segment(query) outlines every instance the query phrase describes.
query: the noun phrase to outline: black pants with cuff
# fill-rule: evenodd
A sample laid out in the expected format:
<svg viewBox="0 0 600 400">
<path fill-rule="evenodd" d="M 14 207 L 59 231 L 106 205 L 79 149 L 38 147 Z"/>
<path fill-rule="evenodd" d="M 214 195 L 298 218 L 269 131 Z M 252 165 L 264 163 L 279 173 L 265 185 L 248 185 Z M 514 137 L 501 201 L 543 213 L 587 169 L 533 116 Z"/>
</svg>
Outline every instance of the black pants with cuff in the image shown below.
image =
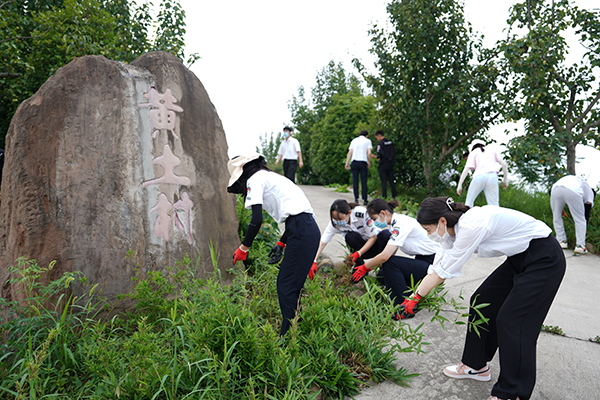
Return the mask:
<svg viewBox="0 0 600 400">
<path fill-rule="evenodd" d="M 295 183 L 295 177 L 298 166 L 298 160 L 290 159 L 284 159 L 283 162 L 283 170 L 284 176 L 291 180 L 291 181 Z"/>
<path fill-rule="evenodd" d="M 435 254 L 430 255 L 418 255 L 414 258 L 410 258 L 401 256 L 391 256 L 380 268 L 377 274 L 377 279 L 386 289 L 395 305 L 399 306 L 403 303 L 405 296 L 410 295 L 409 288 L 413 284 L 415 285 L 427 275 L 428 268 L 433 262 Z"/>
<path fill-rule="evenodd" d="M 353 182 L 353 187 L 354 197 L 357 202 L 359 198 L 359 175 L 360 177 L 360 183 L 362 190 L 362 198 L 366 204 L 368 197 L 368 189 L 367 185 L 368 175 L 368 166 L 367 162 L 363 161 L 355 161 L 357 160 L 351 162 L 350 170 L 352 174 Z"/>
<path fill-rule="evenodd" d="M 280 308 L 283 318 L 280 334 L 282 336 L 289 330 L 291 322 L 299 308 L 299 300 L 300 294 L 317 252 L 320 240 L 320 231 L 313 215 L 308 213 L 302 213 L 287 218 L 285 222 L 285 234 L 287 238 L 286 247 L 277 278 L 277 290 Z"/>
<path fill-rule="evenodd" d="M 514 399 L 518 396 L 522 400 L 528 400 L 532 393 L 536 378 L 536 346 L 543 322 L 557 293 L 565 272 L 566 263 L 562 249 L 554 237 L 550 236 L 546 238 L 531 240 L 527 250 L 507 258 L 481 285 L 471 297 L 470 304 L 488 303 L 491 305 L 480 310 L 485 317 L 490 318 L 489 325 L 484 325 L 485 329 L 479 329 L 480 337 L 472 329 L 468 330 L 462 358 L 463 363 L 474 369 L 481 369 L 491 360 L 498 348 L 500 359 L 500 374 L 491 394 L 502 399 Z M 472 309 L 468 320 L 472 321 L 478 317 Z"/>
<path fill-rule="evenodd" d="M 382 198 L 387 198 L 387 182 L 389 182 L 391 188 L 391 192 L 392 198 L 396 198 L 396 190 L 394 180 L 394 174 L 393 165 L 380 165 L 378 169 L 381 184 Z"/>
</svg>

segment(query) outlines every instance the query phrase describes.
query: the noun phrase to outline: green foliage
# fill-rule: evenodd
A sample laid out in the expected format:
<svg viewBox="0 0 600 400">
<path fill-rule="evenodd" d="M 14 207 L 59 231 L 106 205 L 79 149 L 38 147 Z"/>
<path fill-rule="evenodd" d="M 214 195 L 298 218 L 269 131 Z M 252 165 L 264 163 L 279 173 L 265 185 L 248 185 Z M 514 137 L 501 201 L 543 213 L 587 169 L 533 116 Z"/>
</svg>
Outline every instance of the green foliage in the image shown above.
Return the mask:
<svg viewBox="0 0 600 400">
<path fill-rule="evenodd" d="M 526 180 L 533 183 L 543 179 L 551 181 L 565 169 L 571 174 L 575 174 L 576 144 L 599 144 L 600 109 L 597 102 L 600 96 L 596 81 L 600 67 L 600 12 L 584 10 L 566 0 L 549 2 L 529 1 L 516 4 L 511 9 L 507 39 L 498 43 L 497 51 L 502 54 L 502 66 L 512 77 L 508 80 L 511 96 L 506 97 L 507 105 L 506 118 L 510 120 L 525 120 L 526 133 L 508 142 L 509 159 Z M 585 49 L 584 57 L 571 65 L 566 61 L 570 51 L 565 37 L 574 33 L 577 42 Z"/>
<path fill-rule="evenodd" d="M 263 155 L 267 162 L 267 166 L 273 171 L 279 173 L 283 175 L 283 162 L 279 163 L 279 165 L 275 165 L 278 154 L 279 147 L 283 140 L 283 137 L 281 133 L 276 134 L 272 133 L 269 135 L 260 135 L 260 148 L 258 147 L 256 148 L 256 152 Z"/>
<path fill-rule="evenodd" d="M 289 104 L 289 108 L 292 114 L 292 121 L 296 127 L 296 137 L 301 145 L 305 166 L 298 170 L 299 181 L 306 184 L 315 184 L 348 183 L 350 179 L 350 174 L 344 167 L 350 141 L 356 137 L 360 131 L 371 127 L 375 109 L 374 101 L 372 97 L 364 95 L 360 87 L 360 82 L 357 77 L 352 74 L 347 74 L 341 64 L 336 65 L 332 60 L 316 77 L 316 86 L 312 89 L 310 98 L 306 98 L 304 88 L 300 87 L 298 93 Z"/>
<path fill-rule="evenodd" d="M 158 14 L 155 20 L 151 13 L 151 3 L 147 1 L 137 3 L 129 0 L 66 0 L 36 1 L 14 0 L 0 3 L 0 147 L 4 148 L 4 139 L 11 119 L 20 103 L 34 94 L 39 88 L 55 71 L 75 58 L 90 54 L 101 55 L 114 60 L 129 62 L 146 52 L 156 50 L 167 51 L 183 59 L 184 53 L 185 13 L 177 0 L 161 0 Z M 199 57 L 191 54 L 188 65 Z"/>
<path fill-rule="evenodd" d="M 565 335 L 561 328 L 557 326 L 552 326 L 542 325 L 541 330 L 543 332 L 551 333 L 552 334 L 561 336 L 565 336 Z"/>
<path fill-rule="evenodd" d="M 398 179 L 411 185 L 426 185 L 429 194 L 437 190 L 437 176 L 449 165 L 455 152 L 463 153 L 469 139 L 475 135 L 482 136 L 483 131 L 499 116 L 496 102 L 499 71 L 494 63 L 492 54 L 481 47 L 480 41 L 474 42 L 470 25 L 465 21 L 462 2 L 456 1 L 422 0 L 394 1 L 388 3 L 389 27 L 375 25 L 370 32 L 372 46 L 371 51 L 376 57 L 377 74 L 369 75 L 359 61 L 355 60 L 356 66 L 362 71 L 378 102 L 378 120 L 387 137 L 396 143 Z"/>
</svg>

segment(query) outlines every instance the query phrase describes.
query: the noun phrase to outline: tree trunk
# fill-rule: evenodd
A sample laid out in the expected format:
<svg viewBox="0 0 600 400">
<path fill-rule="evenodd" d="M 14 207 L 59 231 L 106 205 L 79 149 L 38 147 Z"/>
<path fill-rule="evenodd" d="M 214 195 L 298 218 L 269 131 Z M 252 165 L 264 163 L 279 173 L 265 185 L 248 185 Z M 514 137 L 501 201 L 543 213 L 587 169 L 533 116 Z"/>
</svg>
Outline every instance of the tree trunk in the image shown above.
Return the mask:
<svg viewBox="0 0 600 400">
<path fill-rule="evenodd" d="M 570 142 L 567 146 L 566 154 L 567 158 L 567 170 L 570 175 L 576 175 L 576 145 L 577 144 L 572 141 L 570 141 Z"/>
</svg>

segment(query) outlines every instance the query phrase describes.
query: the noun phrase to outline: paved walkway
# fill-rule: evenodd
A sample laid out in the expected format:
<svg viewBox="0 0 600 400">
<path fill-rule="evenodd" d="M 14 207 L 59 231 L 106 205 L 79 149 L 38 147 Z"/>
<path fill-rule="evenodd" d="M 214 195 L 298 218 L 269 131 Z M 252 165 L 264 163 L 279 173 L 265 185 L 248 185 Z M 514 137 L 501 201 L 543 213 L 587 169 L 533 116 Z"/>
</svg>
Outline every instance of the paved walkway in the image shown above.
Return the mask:
<svg viewBox="0 0 600 400">
<path fill-rule="evenodd" d="M 531 400 L 585 400 L 600 399 L 600 344 L 588 340 L 600 336 L 600 257 L 593 255 L 575 256 L 571 250 L 564 250 L 567 261 L 567 272 L 544 325 L 560 327 L 566 337 L 542 332 L 538 340 L 537 353 L 537 382 Z M 385 382 L 365 389 L 354 399 L 361 400 L 373 399 L 416 400 L 440 399 L 453 400 L 486 400 L 499 374 L 498 356 L 491 362 L 492 378 L 491 382 L 459 381 L 445 377 L 442 372 L 443 367 L 459 362 L 463 347 L 466 327 L 461 326 L 442 329 L 437 322 L 432 323 L 426 310 L 406 322 L 415 327 L 424 322 L 422 330 L 425 334 L 424 341 L 432 344 L 425 347 L 426 354 L 397 354 L 398 366 L 420 374 L 409 387 L 401 387 L 391 382 Z M 462 291 L 466 305 L 471 294 L 487 276 L 502 262 L 503 258 L 478 258 L 474 255 L 465 266 L 461 277 L 446 281 L 446 287 L 452 297 L 457 297 Z M 342 198 L 352 202 L 352 193 L 336 193 L 333 189 L 316 186 L 301 186 L 311 202 L 319 226 L 323 232 L 329 219 L 329 207 L 335 199 Z M 335 261 L 342 260 L 346 252 L 336 238 L 323 251 Z"/>
</svg>

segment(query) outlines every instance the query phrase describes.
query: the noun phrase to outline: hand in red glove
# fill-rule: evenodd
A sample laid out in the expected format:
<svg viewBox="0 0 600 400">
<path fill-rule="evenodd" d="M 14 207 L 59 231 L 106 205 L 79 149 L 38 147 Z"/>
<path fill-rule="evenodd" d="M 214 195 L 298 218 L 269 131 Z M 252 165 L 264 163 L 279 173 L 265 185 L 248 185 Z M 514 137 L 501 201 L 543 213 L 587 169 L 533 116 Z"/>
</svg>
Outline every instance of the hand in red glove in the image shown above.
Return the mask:
<svg viewBox="0 0 600 400">
<path fill-rule="evenodd" d="M 247 256 L 249 250 L 243 251 L 240 246 L 234 253 L 233 256 L 233 264 L 236 265 L 234 264 L 238 261 L 242 261 L 246 260 Z"/>
<path fill-rule="evenodd" d="M 404 301 L 400 306 L 397 315 L 401 319 L 413 318 L 418 310 L 418 304 L 422 297 L 416 292 L 411 297 L 404 300 Z"/>
<path fill-rule="evenodd" d="M 353 268 L 352 273 L 352 282 L 357 283 L 368 273 L 369 269 L 366 268 L 365 264 L 363 264 Z"/>
<path fill-rule="evenodd" d="M 361 253 L 360 255 L 359 251 L 357 251 L 353 253 L 349 256 L 352 258 L 353 262 L 357 262 L 356 261 L 360 256 L 361 258 Z"/>
<path fill-rule="evenodd" d="M 308 277 L 312 280 L 313 280 L 315 275 L 317 272 L 317 265 L 316 261 L 314 261 L 309 272 Z"/>
</svg>

